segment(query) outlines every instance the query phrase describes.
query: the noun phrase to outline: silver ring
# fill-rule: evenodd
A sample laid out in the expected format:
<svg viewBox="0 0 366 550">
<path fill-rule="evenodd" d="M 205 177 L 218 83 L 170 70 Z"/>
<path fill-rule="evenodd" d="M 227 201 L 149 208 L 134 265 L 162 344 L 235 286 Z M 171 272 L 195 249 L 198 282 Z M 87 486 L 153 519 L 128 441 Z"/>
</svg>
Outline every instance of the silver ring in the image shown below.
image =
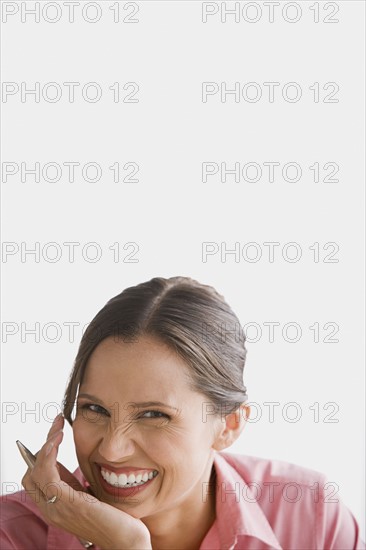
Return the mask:
<svg viewBox="0 0 366 550">
<path fill-rule="evenodd" d="M 57 499 L 58 498 L 56 494 L 55 496 L 54 496 L 50 499 L 46 501 L 46 504 L 50 504 L 55 502 Z"/>
</svg>

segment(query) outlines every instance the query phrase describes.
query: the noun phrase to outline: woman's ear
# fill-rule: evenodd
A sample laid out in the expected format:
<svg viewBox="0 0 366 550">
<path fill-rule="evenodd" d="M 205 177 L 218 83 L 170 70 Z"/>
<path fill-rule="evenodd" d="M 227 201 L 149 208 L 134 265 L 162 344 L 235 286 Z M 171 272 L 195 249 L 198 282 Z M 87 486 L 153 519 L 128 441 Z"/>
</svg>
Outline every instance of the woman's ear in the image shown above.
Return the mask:
<svg viewBox="0 0 366 550">
<path fill-rule="evenodd" d="M 219 451 L 224 449 L 232 445 L 240 435 L 250 414 L 250 405 L 241 404 L 239 408 L 217 422 L 219 427 L 216 430 L 216 436 L 212 448 Z"/>
</svg>

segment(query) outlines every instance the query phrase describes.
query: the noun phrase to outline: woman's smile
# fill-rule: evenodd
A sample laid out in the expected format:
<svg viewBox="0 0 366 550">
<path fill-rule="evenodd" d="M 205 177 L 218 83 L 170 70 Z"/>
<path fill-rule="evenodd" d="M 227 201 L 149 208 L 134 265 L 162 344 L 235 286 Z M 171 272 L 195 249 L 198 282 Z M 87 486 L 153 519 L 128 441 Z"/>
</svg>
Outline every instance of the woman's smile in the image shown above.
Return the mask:
<svg viewBox="0 0 366 550">
<path fill-rule="evenodd" d="M 126 474 L 128 473 L 120 473 L 118 476 L 115 471 L 109 470 L 99 466 L 99 481 L 102 487 L 106 492 L 115 497 L 125 498 L 131 496 L 139 494 L 145 489 L 150 486 L 152 481 L 158 476 L 157 470 L 138 470 L 134 473 Z M 126 472 L 131 471 L 130 467 Z"/>
<path fill-rule="evenodd" d="M 145 484 L 149 480 L 158 475 L 158 472 L 156 471 L 148 473 L 146 472 L 135 475 L 133 474 L 127 475 L 123 473 L 117 476 L 114 472 L 110 472 L 104 469 L 101 469 L 101 474 L 104 480 L 109 484 L 113 486 L 121 487 L 125 488 Z"/>
</svg>

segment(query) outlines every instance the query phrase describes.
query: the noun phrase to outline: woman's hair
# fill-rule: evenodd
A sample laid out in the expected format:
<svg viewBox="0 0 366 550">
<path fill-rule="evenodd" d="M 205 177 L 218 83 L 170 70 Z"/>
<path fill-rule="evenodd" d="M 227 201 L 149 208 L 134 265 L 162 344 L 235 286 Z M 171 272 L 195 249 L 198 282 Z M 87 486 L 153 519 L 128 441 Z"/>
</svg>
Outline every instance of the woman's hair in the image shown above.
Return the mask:
<svg viewBox="0 0 366 550">
<path fill-rule="evenodd" d="M 71 426 L 73 422 L 71 417 L 79 386 L 82 382 L 87 362 L 93 351 L 102 340 L 109 337 L 128 343 L 137 342 L 139 337 L 150 336 L 165 344 L 182 358 L 189 368 L 189 381 L 192 389 L 205 395 L 212 408 L 212 414 L 221 416 L 231 413 L 247 400 L 246 388 L 243 383 L 243 373 L 247 351 L 245 347 L 245 336 L 238 319 L 225 300 L 213 287 L 202 284 L 188 277 L 178 276 L 169 278 L 156 277 L 146 282 L 128 288 L 108 301 L 89 324 L 82 337 L 79 348 L 65 393 L 63 403 L 63 414 Z"/>
</svg>

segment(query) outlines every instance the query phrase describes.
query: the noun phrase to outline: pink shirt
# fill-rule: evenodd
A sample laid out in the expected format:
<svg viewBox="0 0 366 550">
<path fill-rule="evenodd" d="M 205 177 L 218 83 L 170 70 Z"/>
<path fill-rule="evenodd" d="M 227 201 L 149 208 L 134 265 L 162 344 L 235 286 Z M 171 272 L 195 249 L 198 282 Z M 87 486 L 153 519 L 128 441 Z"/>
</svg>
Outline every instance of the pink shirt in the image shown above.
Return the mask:
<svg viewBox="0 0 366 550">
<path fill-rule="evenodd" d="M 340 501 L 335 484 L 328 484 L 324 475 L 318 472 L 282 461 L 265 459 L 220 451 L 215 453 L 214 462 L 216 473 L 216 519 L 202 542 L 199 550 L 358 550 L 365 549 L 365 544 L 360 538 L 357 522 L 347 507 Z M 60 529 L 46 525 L 36 505 L 23 490 L 1 498 L 1 523 L 0 550 L 28 550 L 32 549 L 63 550 L 81 550 L 82 546 L 76 537 Z M 78 468 L 74 473 L 85 487 L 87 482 Z M 201 497 L 206 498 L 206 486 Z"/>
</svg>

